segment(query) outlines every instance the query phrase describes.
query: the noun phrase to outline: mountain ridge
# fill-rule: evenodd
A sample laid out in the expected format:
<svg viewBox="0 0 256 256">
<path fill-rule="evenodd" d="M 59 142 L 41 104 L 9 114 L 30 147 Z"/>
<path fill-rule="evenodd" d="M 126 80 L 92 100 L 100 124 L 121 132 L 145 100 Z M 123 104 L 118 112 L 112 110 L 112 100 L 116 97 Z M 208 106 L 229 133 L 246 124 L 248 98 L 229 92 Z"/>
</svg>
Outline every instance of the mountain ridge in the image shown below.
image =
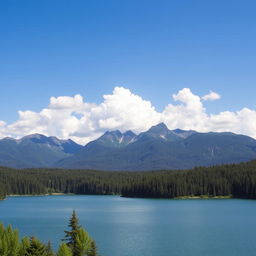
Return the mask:
<svg viewBox="0 0 256 256">
<path fill-rule="evenodd" d="M 0 165 L 5 166 L 17 168 L 47 167 L 51 167 L 58 161 L 73 154 L 82 148 L 82 146 L 76 143 L 71 140 L 61 140 L 57 138 L 52 136 L 48 137 L 44 135 L 40 134 L 31 134 L 18 139 L 7 137 L 0 140 Z"/>
<path fill-rule="evenodd" d="M 256 140 L 250 137 L 243 135 L 239 135 L 229 132 L 219 133 L 215 132 L 203 133 L 191 130 L 184 130 L 180 129 L 170 130 L 163 122 L 137 135 L 131 131 L 122 132 L 118 130 L 111 131 L 107 131 L 97 139 L 88 143 L 84 146 L 78 144 L 71 140 L 61 140 L 53 136 L 48 137 L 40 134 L 33 134 L 25 136 L 20 139 L 15 139 L 7 137 L 0 140 L 0 165 L 17 168 L 48 167 L 71 169 L 95 169 L 116 171 L 117 170 L 132 170 L 136 171 L 166 169 L 188 169 L 197 166 L 206 166 L 220 164 L 236 163 L 256 159 Z"/>
<path fill-rule="evenodd" d="M 131 142 L 121 147 L 117 147 L 115 143 L 108 141 L 107 148 L 103 148 L 107 145 L 99 146 L 99 139 L 88 143 L 83 149 L 72 156 L 58 162 L 56 166 L 62 168 L 72 168 L 110 170 L 147 170 L 170 169 L 188 169 L 197 166 L 205 166 L 229 163 L 236 163 L 251 160 L 256 158 L 256 140 L 250 137 L 242 135 L 238 135 L 233 133 L 218 133 L 214 132 L 206 133 L 201 133 L 191 130 L 188 131 L 179 129 L 169 130 L 165 124 L 161 123 L 152 127 L 148 130 L 139 134 L 133 138 L 132 143 Z"/>
</svg>

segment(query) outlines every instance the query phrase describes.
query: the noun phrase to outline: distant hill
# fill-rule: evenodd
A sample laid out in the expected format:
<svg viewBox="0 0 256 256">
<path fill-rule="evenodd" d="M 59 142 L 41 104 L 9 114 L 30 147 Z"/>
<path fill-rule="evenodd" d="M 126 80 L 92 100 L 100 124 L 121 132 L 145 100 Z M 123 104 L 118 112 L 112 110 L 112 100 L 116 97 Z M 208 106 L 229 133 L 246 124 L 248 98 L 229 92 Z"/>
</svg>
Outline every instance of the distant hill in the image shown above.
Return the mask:
<svg viewBox="0 0 256 256">
<path fill-rule="evenodd" d="M 247 136 L 232 134 L 234 133 L 200 133 L 192 130 L 188 131 L 179 129 L 173 130 L 169 130 L 165 124 L 161 123 L 152 127 L 148 131 L 141 133 L 137 136 L 131 132 L 122 133 L 118 131 L 107 132 L 98 139 L 89 143 L 79 151 L 72 156 L 59 161 L 55 166 L 60 168 L 114 170 L 142 170 L 175 169 L 188 169 L 197 166 L 207 166 L 228 163 L 236 163 L 256 159 L 256 140 Z"/>
<path fill-rule="evenodd" d="M 147 131 L 137 135 L 131 131 L 123 133 L 119 131 L 108 131 L 99 138 L 91 142 L 84 146 L 78 144 L 71 140 L 61 140 L 55 137 L 49 137 L 38 134 L 29 135 L 17 140 L 10 138 L 5 138 L 0 141 L 0 166 L 5 166 L 17 168 L 52 167 L 74 169 L 123 170 L 132 170 L 137 171 L 167 169 L 188 169 L 197 166 L 208 166 L 220 164 L 237 163 L 256 159 L 256 140 L 250 137 L 231 133 L 201 133 L 191 130 L 187 131 L 179 129 L 173 130 L 169 130 L 165 124 L 161 123 L 152 127 Z"/>
</svg>

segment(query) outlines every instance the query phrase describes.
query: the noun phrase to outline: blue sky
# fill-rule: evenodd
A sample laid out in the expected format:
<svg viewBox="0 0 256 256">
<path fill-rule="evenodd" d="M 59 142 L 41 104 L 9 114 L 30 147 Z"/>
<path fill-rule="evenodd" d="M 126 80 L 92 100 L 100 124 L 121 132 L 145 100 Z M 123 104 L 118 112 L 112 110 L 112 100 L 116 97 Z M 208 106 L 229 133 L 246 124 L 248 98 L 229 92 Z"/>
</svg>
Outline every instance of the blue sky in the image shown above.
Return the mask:
<svg viewBox="0 0 256 256">
<path fill-rule="evenodd" d="M 172 100 L 170 96 L 187 86 L 193 93 L 201 96 L 206 94 L 211 90 L 221 94 L 221 99 L 214 102 L 204 102 L 207 112 L 215 114 L 225 110 L 235 111 L 247 107 L 255 110 L 256 78 L 255 70 L 256 58 L 256 18 L 255 14 L 256 2 L 248 0 L 160 0 L 100 0 L 37 0 L 12 0 L 0 2 L 0 86 L 1 90 L 0 111 L 0 119 L 10 124 L 18 119 L 18 110 L 26 110 L 39 111 L 48 106 L 50 97 L 82 95 L 89 102 L 101 103 L 103 94 L 111 94 L 115 86 L 122 86 L 152 103 L 161 112 Z"/>
</svg>

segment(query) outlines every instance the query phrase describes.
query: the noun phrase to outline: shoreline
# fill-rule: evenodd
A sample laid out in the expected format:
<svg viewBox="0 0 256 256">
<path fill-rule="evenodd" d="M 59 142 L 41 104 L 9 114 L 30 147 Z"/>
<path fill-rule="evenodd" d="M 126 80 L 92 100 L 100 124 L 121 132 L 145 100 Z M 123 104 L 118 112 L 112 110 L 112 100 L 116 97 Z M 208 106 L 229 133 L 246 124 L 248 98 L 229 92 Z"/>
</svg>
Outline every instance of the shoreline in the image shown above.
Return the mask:
<svg viewBox="0 0 256 256">
<path fill-rule="evenodd" d="M 9 197 L 21 197 L 25 196 L 23 197 L 36 196 L 34 197 L 39 196 L 56 196 L 71 195 L 76 195 L 72 193 L 48 193 L 46 194 L 11 194 L 6 196 L 6 198 Z"/>
<path fill-rule="evenodd" d="M 203 195 L 199 196 L 182 196 L 173 198 L 173 199 L 178 200 L 186 200 L 201 199 L 232 199 L 233 197 L 232 195 L 222 196 L 214 196 Z"/>
<path fill-rule="evenodd" d="M 196 196 L 181 196 L 173 198 L 159 198 L 141 197 L 127 197 L 120 195 L 115 195 L 121 197 L 128 198 L 141 199 L 139 198 L 150 199 L 160 199 L 179 200 L 195 200 L 202 199 L 200 200 L 217 199 L 237 199 L 232 196 L 233 195 L 221 196 L 210 196 L 206 195 Z M 0 199 L 0 201 L 4 201 L 5 200 L 9 197 L 31 197 L 50 196 L 66 196 L 64 195 L 72 196 L 79 195 L 88 196 L 92 194 L 83 194 L 65 193 L 52 193 L 48 194 L 48 193 L 46 194 L 26 194 L 22 195 L 18 194 L 14 194 L 6 195 L 6 198 Z M 245 199 L 251 199 L 249 198 L 242 198 Z"/>
</svg>

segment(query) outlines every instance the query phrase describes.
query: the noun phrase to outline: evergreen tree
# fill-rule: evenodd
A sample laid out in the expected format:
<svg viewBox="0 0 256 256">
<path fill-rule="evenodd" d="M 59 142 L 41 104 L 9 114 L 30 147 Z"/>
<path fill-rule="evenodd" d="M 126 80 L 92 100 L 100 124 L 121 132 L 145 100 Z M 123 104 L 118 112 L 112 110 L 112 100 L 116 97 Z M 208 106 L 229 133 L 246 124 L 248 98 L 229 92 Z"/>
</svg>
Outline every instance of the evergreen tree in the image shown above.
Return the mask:
<svg viewBox="0 0 256 256">
<path fill-rule="evenodd" d="M 89 255 L 89 253 L 91 249 L 91 244 L 92 240 L 87 232 L 82 228 L 80 228 L 78 232 L 77 239 L 77 245 L 74 251 L 74 255 L 79 256 Z"/>
<path fill-rule="evenodd" d="M 31 237 L 29 243 L 30 241 L 30 244 L 28 248 L 26 250 L 24 254 L 24 256 L 48 256 L 47 254 L 47 250 L 46 246 L 42 243 L 36 238 L 35 237 Z"/>
<path fill-rule="evenodd" d="M 96 243 L 95 242 L 93 239 L 91 242 L 91 247 L 89 251 L 88 256 L 98 256 Z"/>
<path fill-rule="evenodd" d="M 25 236 L 20 242 L 19 238 L 18 231 L 13 229 L 10 225 L 6 229 L 3 224 L 0 223 L 0 256 L 55 256 L 97 256 L 97 250 L 96 245 L 94 241 L 84 229 L 80 227 L 78 219 L 75 212 L 74 210 L 69 222 L 70 231 L 65 231 L 66 235 L 64 240 L 68 243 L 62 243 L 59 248 L 57 254 L 54 253 L 50 242 L 46 245 L 36 238 L 34 237 L 29 238 Z"/>
<path fill-rule="evenodd" d="M 0 255 L 9 256 L 18 256 L 19 250 L 19 237 L 18 232 L 17 230 L 13 230 L 11 226 L 9 226 L 5 229 L 3 225 L 1 223 L 0 225 Z"/>
<path fill-rule="evenodd" d="M 46 247 L 46 250 L 47 256 L 55 256 L 54 251 L 53 253 L 51 242 L 49 241 Z"/>
<path fill-rule="evenodd" d="M 28 237 L 24 237 L 21 242 L 19 250 L 19 254 L 17 255 L 21 256 L 24 256 L 30 246 L 30 241 Z"/>
<path fill-rule="evenodd" d="M 89 235 L 84 229 L 80 227 L 78 217 L 77 219 L 76 213 L 74 210 L 73 212 L 69 222 L 70 231 L 64 231 L 66 235 L 65 236 L 64 241 L 66 241 L 66 245 L 70 248 L 73 256 L 88 256 L 93 251 L 92 248 L 92 244 L 93 240 L 92 239 Z"/>
<path fill-rule="evenodd" d="M 57 256 L 72 256 L 72 252 L 70 248 L 70 247 L 67 246 L 66 243 L 62 243 L 59 248 L 58 253 L 57 251 Z"/>
<path fill-rule="evenodd" d="M 73 254 L 73 256 L 78 256 L 80 255 L 76 254 L 77 249 L 78 237 L 78 233 L 80 228 L 79 221 L 76 215 L 76 213 L 73 209 L 73 212 L 69 222 L 69 226 L 71 230 L 69 231 L 64 231 L 65 233 L 66 234 L 64 239 L 62 240 L 65 241 L 66 241 L 66 243 L 70 248 Z"/>
</svg>

